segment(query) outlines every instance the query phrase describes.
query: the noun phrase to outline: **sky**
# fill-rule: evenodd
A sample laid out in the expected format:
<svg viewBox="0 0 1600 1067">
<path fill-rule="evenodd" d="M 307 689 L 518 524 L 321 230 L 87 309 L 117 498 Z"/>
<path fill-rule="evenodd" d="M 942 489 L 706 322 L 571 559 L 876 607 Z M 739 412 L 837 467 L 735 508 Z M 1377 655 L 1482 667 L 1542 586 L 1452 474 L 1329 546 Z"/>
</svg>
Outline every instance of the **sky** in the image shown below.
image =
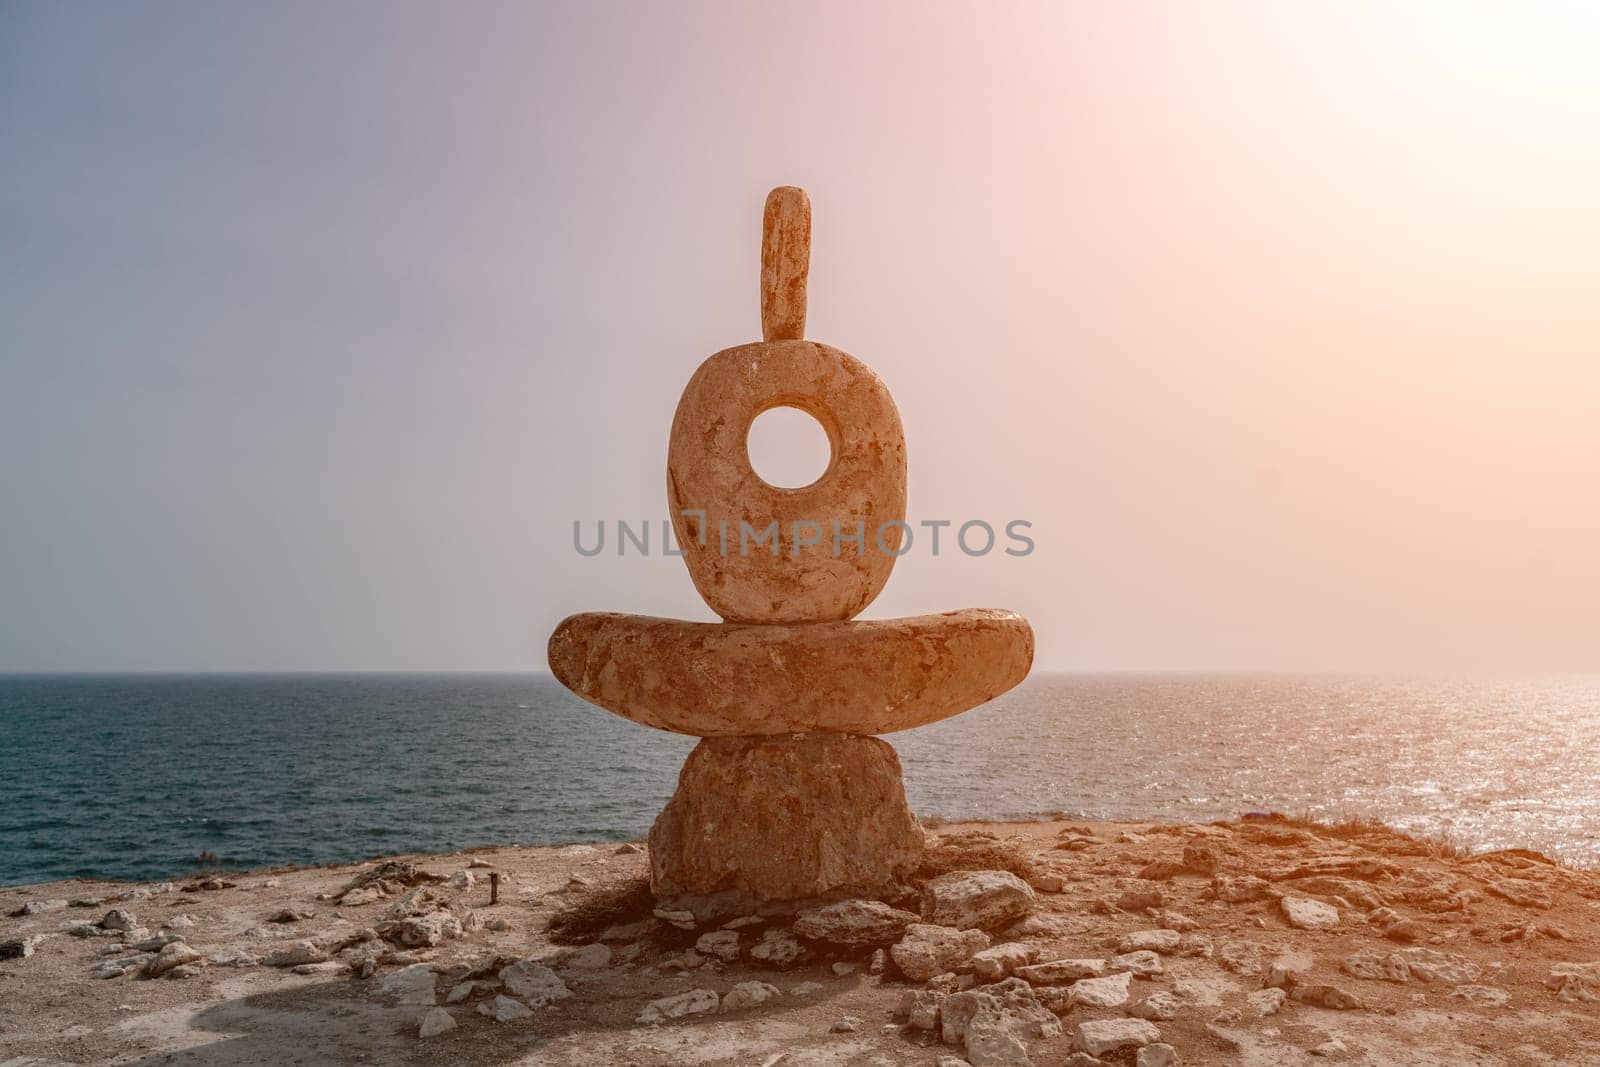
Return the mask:
<svg viewBox="0 0 1600 1067">
<path fill-rule="evenodd" d="M 808 335 L 863 358 L 894 392 L 908 438 L 909 518 L 1031 522 L 1031 555 L 907 554 L 867 617 L 1008 606 L 1033 621 L 1039 670 L 1600 671 L 1600 67 L 1591 61 L 1600 15 L 1582 3 L 969 3 L 665 4 L 5 3 L 0 16 L 0 670 L 543 670 L 546 635 L 563 615 L 593 609 L 710 620 L 679 559 L 575 552 L 573 521 L 666 519 L 666 443 L 676 400 L 701 359 L 760 336 L 756 286 L 763 196 L 776 184 L 807 188 L 814 218 Z M 800 461 L 805 440 L 789 433 L 764 462 Z"/>
</svg>

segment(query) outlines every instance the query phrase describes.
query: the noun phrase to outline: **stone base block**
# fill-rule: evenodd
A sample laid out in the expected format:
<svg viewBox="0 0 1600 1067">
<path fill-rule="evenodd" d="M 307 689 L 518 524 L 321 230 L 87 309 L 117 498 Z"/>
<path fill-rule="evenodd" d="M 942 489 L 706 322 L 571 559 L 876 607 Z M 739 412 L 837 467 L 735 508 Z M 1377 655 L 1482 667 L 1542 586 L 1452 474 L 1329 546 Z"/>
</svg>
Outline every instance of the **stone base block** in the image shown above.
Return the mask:
<svg viewBox="0 0 1600 1067">
<path fill-rule="evenodd" d="M 736 913 L 780 913 L 813 903 L 855 897 L 880 897 L 898 892 L 920 863 L 924 833 L 905 802 L 899 761 L 892 747 L 878 738 L 831 734 L 703 739 L 686 760 L 676 792 L 654 824 L 649 837 L 652 885 L 660 907 L 693 911 L 701 921 Z"/>
</svg>

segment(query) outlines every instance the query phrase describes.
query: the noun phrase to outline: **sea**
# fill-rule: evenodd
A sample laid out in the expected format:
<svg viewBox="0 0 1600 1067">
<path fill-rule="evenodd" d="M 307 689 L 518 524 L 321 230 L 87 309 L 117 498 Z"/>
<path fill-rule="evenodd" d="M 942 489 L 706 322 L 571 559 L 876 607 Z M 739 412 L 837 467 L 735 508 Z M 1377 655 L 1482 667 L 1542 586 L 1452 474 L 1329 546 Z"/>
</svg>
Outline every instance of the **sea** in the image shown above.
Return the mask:
<svg viewBox="0 0 1600 1067">
<path fill-rule="evenodd" d="M 193 873 L 204 851 L 228 869 L 341 862 L 400 852 L 453 850 L 486 844 L 599 842 L 641 838 L 669 796 L 693 739 L 647 729 L 582 702 L 545 674 L 0 676 L 0 885 L 77 877 L 158 879 Z M 919 815 L 950 820 L 1044 817 L 1205 821 L 1271 810 L 1321 818 L 1366 817 L 1473 848 L 1527 847 L 1581 866 L 1600 867 L 1600 677 L 1571 676 L 1467 681 L 1392 677 L 1039 673 L 990 705 L 931 726 L 888 736 L 902 759 L 908 800 Z"/>
</svg>

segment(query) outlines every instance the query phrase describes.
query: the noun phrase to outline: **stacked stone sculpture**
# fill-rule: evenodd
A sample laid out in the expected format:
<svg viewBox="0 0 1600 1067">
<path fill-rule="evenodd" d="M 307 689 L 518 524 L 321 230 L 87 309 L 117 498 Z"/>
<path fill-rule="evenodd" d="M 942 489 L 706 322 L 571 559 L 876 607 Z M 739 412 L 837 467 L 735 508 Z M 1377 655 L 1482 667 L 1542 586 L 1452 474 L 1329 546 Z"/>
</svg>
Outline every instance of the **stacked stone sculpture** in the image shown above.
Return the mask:
<svg viewBox="0 0 1600 1067">
<path fill-rule="evenodd" d="M 732 347 L 709 357 L 690 379 L 673 418 L 666 483 L 677 540 L 698 593 L 724 622 L 703 623 L 612 613 L 584 613 L 564 619 L 549 639 L 549 667 L 563 684 L 589 702 L 646 726 L 701 737 L 649 837 L 652 884 L 659 906 L 709 919 L 735 912 L 784 912 L 822 901 L 889 894 L 919 866 L 924 834 L 905 801 L 898 757 L 878 735 L 939 721 L 984 703 L 1022 681 L 1031 667 L 1034 637 L 1026 620 L 1011 611 L 978 609 L 891 620 L 853 621 L 881 591 L 904 541 L 906 450 L 898 412 L 886 386 L 865 364 L 838 349 L 804 338 L 811 221 L 809 198 L 796 187 L 775 188 L 766 201 L 761 272 L 762 342 Z M 771 486 L 753 471 L 745 441 L 754 418 L 778 405 L 799 408 L 823 425 L 831 446 L 831 461 L 815 483 L 794 489 Z"/>
</svg>

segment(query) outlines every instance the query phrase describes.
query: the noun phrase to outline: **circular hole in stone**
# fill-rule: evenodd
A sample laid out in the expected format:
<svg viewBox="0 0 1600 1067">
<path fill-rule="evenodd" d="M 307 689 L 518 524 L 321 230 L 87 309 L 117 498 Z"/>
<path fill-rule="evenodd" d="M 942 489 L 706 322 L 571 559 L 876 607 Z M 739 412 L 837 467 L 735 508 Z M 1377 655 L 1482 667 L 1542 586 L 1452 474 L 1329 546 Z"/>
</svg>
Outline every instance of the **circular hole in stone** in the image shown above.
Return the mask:
<svg viewBox="0 0 1600 1067">
<path fill-rule="evenodd" d="M 813 416 L 795 407 L 781 406 L 764 411 L 753 421 L 747 437 L 747 449 L 751 465 L 756 474 L 770 485 L 780 488 L 800 488 L 817 481 L 827 470 L 831 457 L 831 445 L 825 430 Z"/>
</svg>

